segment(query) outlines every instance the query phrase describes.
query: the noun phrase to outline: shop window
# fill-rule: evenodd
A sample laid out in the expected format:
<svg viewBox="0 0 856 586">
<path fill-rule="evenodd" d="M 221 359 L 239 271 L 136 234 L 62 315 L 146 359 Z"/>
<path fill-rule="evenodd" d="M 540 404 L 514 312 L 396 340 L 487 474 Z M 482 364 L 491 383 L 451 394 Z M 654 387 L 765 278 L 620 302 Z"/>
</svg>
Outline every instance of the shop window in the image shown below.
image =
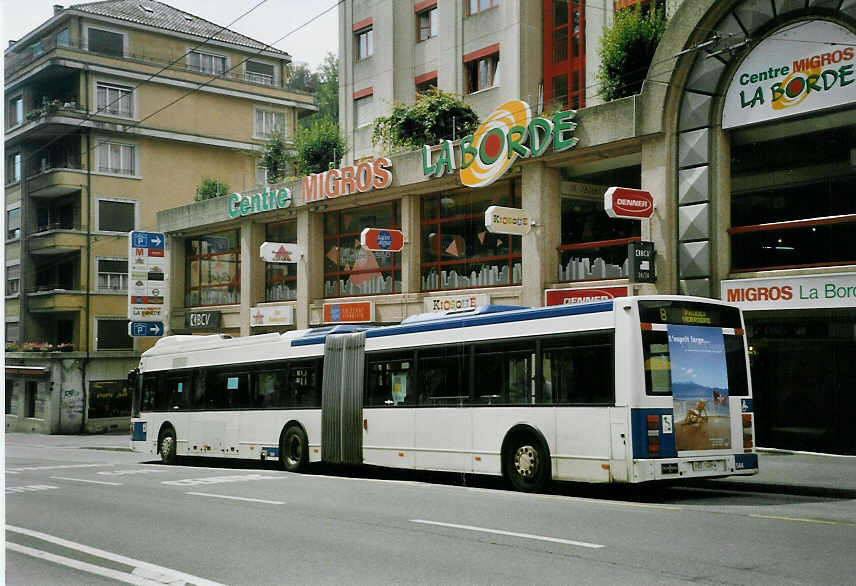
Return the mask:
<svg viewBox="0 0 856 586">
<path fill-rule="evenodd" d="M 519 284 L 522 278 L 521 237 L 487 232 L 484 226 L 484 211 L 491 205 L 518 207 L 516 199 L 512 193 L 512 183 L 476 190 L 427 196 L 422 199 L 421 222 L 421 287 L 424 291 Z"/>
<path fill-rule="evenodd" d="M 115 292 L 127 291 L 128 287 L 128 264 L 127 259 L 97 259 L 97 285 L 99 290 Z"/>
<path fill-rule="evenodd" d="M 15 295 L 19 293 L 20 287 L 20 264 L 15 264 L 6 267 L 6 288 L 5 295 Z"/>
<path fill-rule="evenodd" d="M 31 418 L 36 418 L 36 405 L 38 393 L 38 383 L 35 381 L 25 381 L 25 387 L 24 417 Z"/>
<path fill-rule="evenodd" d="M 244 65 L 245 71 L 245 80 L 251 82 L 266 85 L 274 85 L 275 77 L 275 70 L 274 65 L 257 61 L 247 60 Z"/>
<path fill-rule="evenodd" d="M 104 140 L 100 140 L 96 145 L 96 154 L 97 168 L 99 172 L 106 173 L 124 175 L 135 175 L 136 165 L 136 147 L 132 144 L 121 143 Z"/>
<path fill-rule="evenodd" d="M 130 201 L 121 201 L 105 199 L 98 199 L 98 231 L 121 232 L 127 233 L 134 229 L 136 222 L 136 202 Z"/>
<path fill-rule="evenodd" d="M 731 238 L 731 267 L 734 272 L 839 265 L 856 263 L 856 246 L 852 237 L 856 224 L 856 176 L 851 165 L 852 149 L 856 141 L 856 131 L 849 127 L 758 143 L 737 145 L 732 148 Z M 824 148 L 805 148 L 813 144 Z"/>
<path fill-rule="evenodd" d="M 369 27 L 355 32 L 355 53 L 358 60 L 363 60 L 373 56 L 373 28 Z"/>
<path fill-rule="evenodd" d="M 119 85 L 97 82 L 96 87 L 97 113 L 103 113 L 120 116 L 129 117 L 133 116 L 133 108 L 132 104 L 133 92 L 133 88 Z"/>
<path fill-rule="evenodd" d="M 202 73 L 214 75 L 223 75 L 226 70 L 226 57 L 192 50 L 187 53 L 187 66 L 190 70 Z"/>
<path fill-rule="evenodd" d="M 90 381 L 89 386 L 89 405 L 88 418 L 129 417 L 131 410 L 131 400 L 126 380 L 107 380 L 103 381 Z"/>
<path fill-rule="evenodd" d="M 326 213 L 324 217 L 324 240 L 325 246 L 324 297 L 335 297 L 401 292 L 401 252 L 372 252 L 362 247 L 360 241 L 361 232 L 365 228 L 379 228 L 400 229 L 400 214 L 398 202 L 393 202 Z"/>
<path fill-rule="evenodd" d="M 274 301 L 295 300 L 297 296 L 297 263 L 275 263 L 267 262 L 265 268 L 265 301 Z M 297 244 L 297 220 L 288 220 L 287 221 L 267 224 L 265 228 L 266 233 L 265 242 L 273 242 L 291 244 Z"/>
<path fill-rule="evenodd" d="M 255 109 L 254 136 L 260 138 L 269 138 L 273 136 L 281 134 L 288 140 L 288 136 L 286 130 L 286 122 L 285 113 L 281 111 L 277 111 L 261 109 Z"/>
<path fill-rule="evenodd" d="M 6 239 L 9 240 L 20 238 L 21 228 L 21 211 L 20 206 L 7 211 L 6 216 L 6 231 L 7 229 Z"/>
<path fill-rule="evenodd" d="M 15 152 L 6 156 L 6 184 L 11 184 L 19 182 L 21 180 L 22 168 L 22 160 L 21 153 Z"/>
<path fill-rule="evenodd" d="M 475 14 L 480 12 L 497 6 L 500 4 L 500 0 L 468 0 L 468 12 L 470 15 Z"/>
<path fill-rule="evenodd" d="M 129 336 L 128 329 L 128 320 L 124 319 L 114 319 L 96 319 L 96 350 L 133 350 L 133 339 Z"/>
<path fill-rule="evenodd" d="M 418 42 L 422 42 L 438 35 L 439 24 L 438 11 L 435 3 L 435 5 L 416 14 L 418 36 L 417 38 Z"/>
<path fill-rule="evenodd" d="M 123 34 L 105 30 L 90 27 L 87 32 L 88 36 L 88 47 L 91 52 L 118 57 L 124 57 L 124 44 L 125 38 Z"/>
<path fill-rule="evenodd" d="M 240 243 L 238 231 L 228 231 L 202 236 L 198 236 L 186 239 L 186 257 L 185 306 L 191 307 L 240 303 Z"/>
<path fill-rule="evenodd" d="M 8 101 L 7 114 L 7 127 L 10 128 L 20 125 L 24 122 L 23 99 L 20 95 L 13 98 Z"/>
<path fill-rule="evenodd" d="M 368 95 L 354 100 L 354 112 L 355 126 L 357 128 L 371 124 L 374 122 L 374 112 L 373 95 Z"/>
<path fill-rule="evenodd" d="M 486 54 L 486 50 L 477 51 L 473 53 L 464 56 L 464 64 L 466 76 L 466 85 L 468 93 L 472 93 L 493 87 L 499 84 L 499 55 L 498 46 L 490 47 L 490 52 Z"/>
</svg>

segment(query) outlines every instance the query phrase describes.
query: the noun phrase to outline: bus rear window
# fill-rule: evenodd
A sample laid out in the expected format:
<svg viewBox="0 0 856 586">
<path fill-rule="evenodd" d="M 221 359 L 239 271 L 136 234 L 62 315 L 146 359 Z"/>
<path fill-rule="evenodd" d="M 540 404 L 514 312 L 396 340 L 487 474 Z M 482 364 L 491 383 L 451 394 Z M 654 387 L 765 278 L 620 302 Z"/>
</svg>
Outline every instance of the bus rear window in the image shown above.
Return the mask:
<svg viewBox="0 0 856 586">
<path fill-rule="evenodd" d="M 728 375 L 728 391 L 730 396 L 748 396 L 749 392 L 747 376 L 747 369 L 745 356 L 744 337 L 741 335 L 725 335 L 724 338 L 726 354 L 726 360 Z"/>
</svg>

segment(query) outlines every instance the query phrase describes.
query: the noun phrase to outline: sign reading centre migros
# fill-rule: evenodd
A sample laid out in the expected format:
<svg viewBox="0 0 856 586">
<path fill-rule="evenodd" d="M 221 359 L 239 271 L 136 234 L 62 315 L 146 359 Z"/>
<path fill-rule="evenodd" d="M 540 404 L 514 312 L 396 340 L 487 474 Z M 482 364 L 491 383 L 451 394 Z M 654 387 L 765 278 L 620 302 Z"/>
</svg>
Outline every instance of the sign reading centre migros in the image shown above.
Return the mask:
<svg viewBox="0 0 856 586">
<path fill-rule="evenodd" d="M 799 21 L 786 26 L 760 42 L 746 57 L 735 74 L 727 91 L 722 122 L 722 128 L 733 128 L 848 104 L 856 104 L 856 35 L 841 25 L 826 20 Z"/>
<path fill-rule="evenodd" d="M 474 134 L 462 138 L 458 147 L 460 154 L 460 179 L 463 184 L 470 187 L 486 187 L 502 176 L 518 157 L 527 158 L 540 156 L 545 153 L 552 143 L 553 152 L 560 152 L 574 147 L 580 139 L 571 136 L 577 125 L 573 120 L 576 114 L 575 110 L 560 111 L 551 118 L 531 117 L 529 105 L 521 100 L 512 100 L 502 105 L 481 124 Z M 432 161 L 431 146 L 425 145 L 422 152 L 423 170 L 425 176 L 439 177 L 456 170 L 455 146 L 451 140 L 445 140 L 439 146 L 439 154 L 436 161 Z"/>
</svg>

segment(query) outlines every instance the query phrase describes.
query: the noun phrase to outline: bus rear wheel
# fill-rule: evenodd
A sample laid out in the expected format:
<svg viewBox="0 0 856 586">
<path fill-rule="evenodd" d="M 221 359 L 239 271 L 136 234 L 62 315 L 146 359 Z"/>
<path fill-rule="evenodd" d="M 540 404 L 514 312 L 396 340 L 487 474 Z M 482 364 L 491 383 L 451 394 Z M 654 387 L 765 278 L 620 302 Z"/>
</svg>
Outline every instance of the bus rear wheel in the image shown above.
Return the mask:
<svg viewBox="0 0 856 586">
<path fill-rule="evenodd" d="M 525 435 L 514 438 L 505 454 L 505 471 L 507 479 L 515 489 L 524 492 L 539 492 L 544 489 L 549 478 L 549 471 L 550 463 L 546 451 L 534 436 Z"/>
<path fill-rule="evenodd" d="M 294 425 L 287 428 L 281 436 L 279 449 L 281 466 L 286 470 L 290 472 L 299 472 L 305 469 L 308 463 L 308 443 L 305 432 L 299 427 Z"/>
<path fill-rule="evenodd" d="M 174 430 L 169 428 L 162 433 L 159 444 L 161 459 L 163 464 L 174 464 L 176 460 L 176 438 Z"/>
</svg>

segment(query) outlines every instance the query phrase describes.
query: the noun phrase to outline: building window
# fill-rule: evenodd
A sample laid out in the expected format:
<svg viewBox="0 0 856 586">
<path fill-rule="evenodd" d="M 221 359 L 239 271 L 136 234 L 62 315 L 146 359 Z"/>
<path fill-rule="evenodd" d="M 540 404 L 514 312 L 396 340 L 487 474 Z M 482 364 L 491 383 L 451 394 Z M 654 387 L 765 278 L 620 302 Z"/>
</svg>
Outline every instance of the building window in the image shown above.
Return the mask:
<svg viewBox="0 0 856 586">
<path fill-rule="evenodd" d="M 123 417 L 130 417 L 131 401 L 126 380 L 105 380 L 103 381 L 89 381 L 89 395 L 88 418 Z"/>
<path fill-rule="evenodd" d="M 100 141 L 96 146 L 97 163 L 99 172 L 126 175 L 135 175 L 136 162 L 135 159 L 136 153 L 135 145 L 106 141 Z"/>
<path fill-rule="evenodd" d="M 354 100 L 354 111 L 355 127 L 362 127 L 373 123 L 375 118 L 374 114 L 373 99 L 373 95 L 369 95 Z"/>
<path fill-rule="evenodd" d="M 415 83 L 415 87 L 417 96 L 423 95 L 429 93 L 434 90 L 438 87 L 437 81 L 437 77 L 436 72 L 433 76 L 426 78 L 417 78 Z"/>
<path fill-rule="evenodd" d="M 127 233 L 134 229 L 136 225 L 136 202 L 130 201 L 121 201 L 105 199 L 98 199 L 98 231 L 119 232 Z"/>
<path fill-rule="evenodd" d="M 22 169 L 22 159 L 20 151 L 7 155 L 6 161 L 6 184 L 18 183 L 21 179 Z"/>
<path fill-rule="evenodd" d="M 268 138 L 281 133 L 288 139 L 287 132 L 285 113 L 280 111 L 276 111 L 257 109 L 255 111 L 254 136 L 264 138 Z"/>
<path fill-rule="evenodd" d="M 297 263 L 275 263 L 267 262 L 265 269 L 265 301 L 274 301 L 295 300 L 297 296 Z M 292 244 L 297 244 L 297 220 L 288 220 L 287 221 L 267 224 L 265 240 L 269 242 Z"/>
<path fill-rule="evenodd" d="M 5 294 L 8 296 L 18 294 L 20 289 L 20 264 L 6 266 L 6 290 Z"/>
<path fill-rule="evenodd" d="M 236 304 L 240 302 L 240 239 L 238 231 L 228 231 L 203 236 L 199 236 L 186 239 L 186 252 L 185 307 L 191 307 L 214 305 Z"/>
<path fill-rule="evenodd" d="M 266 85 L 274 85 L 275 77 L 275 69 L 274 65 L 266 63 L 249 60 L 245 62 L 245 80 L 251 82 Z"/>
<path fill-rule="evenodd" d="M 545 103 L 552 109 L 561 109 L 568 107 L 575 109 L 584 107 L 585 103 L 585 4 L 583 0 L 549 0 L 545 6 L 544 15 L 544 32 L 546 45 L 549 49 L 544 54 Z"/>
<path fill-rule="evenodd" d="M 88 28 L 88 45 L 89 51 L 102 54 L 118 57 L 124 57 L 124 34 L 93 28 Z"/>
<path fill-rule="evenodd" d="M 23 97 L 20 95 L 9 100 L 7 112 L 7 127 L 11 128 L 19 125 L 24 122 L 23 101 Z"/>
<path fill-rule="evenodd" d="M 361 246 L 360 237 L 363 228 L 381 228 L 400 229 L 400 213 L 398 203 L 394 202 L 326 213 L 324 217 L 325 269 L 324 297 L 334 297 L 401 292 L 401 252 L 370 252 Z"/>
<path fill-rule="evenodd" d="M 500 0 L 468 0 L 468 13 L 472 15 L 477 13 L 497 6 L 500 4 Z"/>
<path fill-rule="evenodd" d="M 24 417 L 31 418 L 36 418 L 36 407 L 38 392 L 38 383 L 35 381 L 25 381 L 25 400 Z"/>
<path fill-rule="evenodd" d="M 124 319 L 96 319 L 96 350 L 133 350 L 133 339 L 128 332 L 128 320 Z"/>
<path fill-rule="evenodd" d="M 127 259 L 116 260 L 114 259 L 97 259 L 97 285 L 99 290 L 118 292 L 127 291 L 128 287 L 128 264 Z"/>
<path fill-rule="evenodd" d="M 226 58 L 222 56 L 194 51 L 190 51 L 187 56 L 187 67 L 191 70 L 203 73 L 215 75 L 224 75 L 226 68 Z"/>
<path fill-rule="evenodd" d="M 21 207 L 17 207 L 7 211 L 6 226 L 7 232 L 6 239 L 9 240 L 20 238 L 21 228 Z"/>
<path fill-rule="evenodd" d="M 69 29 L 66 27 L 61 30 L 56 34 L 55 38 L 57 46 L 62 47 L 69 47 L 70 45 Z"/>
<path fill-rule="evenodd" d="M 15 381 L 12 379 L 6 379 L 5 384 L 5 414 L 13 414 L 13 400 L 15 385 Z M 6 340 L 9 341 L 8 337 Z"/>
<path fill-rule="evenodd" d="M 133 115 L 132 96 L 134 88 L 99 82 L 96 85 L 97 107 L 97 113 L 104 113 L 121 116 L 129 117 Z"/>
<path fill-rule="evenodd" d="M 355 32 L 355 39 L 357 60 L 367 59 L 373 55 L 373 28 L 368 28 Z"/>
<path fill-rule="evenodd" d="M 856 176 L 852 164 L 854 137 L 853 127 L 849 126 L 761 142 L 736 143 L 731 150 L 731 227 L 729 231 L 731 243 L 731 270 L 737 272 L 856 264 L 856 247 L 852 238 L 856 227 Z M 823 148 L 806 148 L 806 145 L 823 145 Z"/>
<path fill-rule="evenodd" d="M 484 212 L 487 207 L 494 205 L 517 207 L 512 184 L 508 184 L 458 193 L 445 193 L 427 196 L 422 199 L 421 216 L 421 287 L 424 291 L 519 284 L 522 278 L 521 237 L 487 232 L 484 225 Z"/>
<path fill-rule="evenodd" d="M 467 89 L 468 93 L 472 93 L 493 87 L 499 84 L 499 49 L 486 55 L 485 50 L 479 51 L 464 57 L 464 62 L 467 78 Z"/>
<path fill-rule="evenodd" d="M 426 41 L 430 38 L 437 36 L 439 24 L 437 7 L 435 5 L 416 14 L 417 21 L 418 42 Z"/>
<path fill-rule="evenodd" d="M 19 338 L 19 321 L 13 321 L 11 322 L 5 322 L 5 342 L 17 342 Z"/>
</svg>

